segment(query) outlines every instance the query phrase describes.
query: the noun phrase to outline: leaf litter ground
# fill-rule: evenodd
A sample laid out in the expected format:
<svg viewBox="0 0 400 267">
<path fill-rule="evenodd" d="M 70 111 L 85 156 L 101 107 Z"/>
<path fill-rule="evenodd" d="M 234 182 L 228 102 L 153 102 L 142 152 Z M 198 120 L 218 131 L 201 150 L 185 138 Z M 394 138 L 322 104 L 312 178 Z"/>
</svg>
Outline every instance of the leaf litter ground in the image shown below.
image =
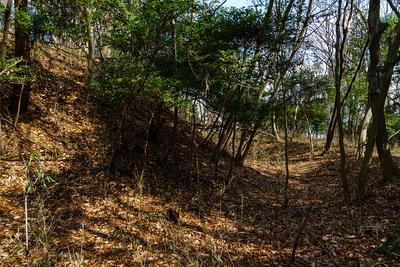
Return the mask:
<svg viewBox="0 0 400 267">
<path fill-rule="evenodd" d="M 0 261 L 3 266 L 20 266 L 26 264 L 25 249 L 25 230 L 24 189 L 27 179 L 36 184 L 34 193 L 28 193 L 29 261 L 37 266 L 285 266 L 290 259 L 294 241 L 308 207 L 314 207 L 297 248 L 295 266 L 396 266 L 400 261 L 400 257 L 392 248 L 386 256 L 373 252 L 389 235 L 400 235 L 393 226 L 399 223 L 399 181 L 382 187 L 373 186 L 380 180 L 379 163 L 375 157 L 370 172 L 366 202 L 348 205 L 343 202 L 339 171 L 339 156 L 336 150 L 324 157 L 318 155 L 322 149 L 322 140 L 315 143 L 315 153 L 311 153 L 307 140 L 290 141 L 290 208 L 283 209 L 285 172 L 283 143 L 267 139 L 265 135 L 259 136 L 244 166 L 233 168 L 232 181 L 226 189 L 221 186 L 229 171 L 230 156 L 223 157 L 215 176 L 215 166 L 210 160 L 213 144 L 209 142 L 197 150 L 200 187 L 197 186 L 196 164 L 189 125 L 183 121 L 179 122 L 177 143 L 166 164 L 159 162 L 168 149 L 172 130 L 172 117 L 167 111 L 159 142 L 149 142 L 146 148 L 146 136 L 151 106 L 144 101 L 138 100 L 128 117 L 123 133 L 117 141 L 115 164 L 109 173 L 108 166 L 120 118 L 111 112 L 94 106 L 91 96 L 84 84 L 84 69 L 65 50 L 39 46 L 35 52 L 33 70 L 37 73 L 30 111 L 19 119 L 18 130 L 31 141 L 16 135 L 10 143 L 9 153 L 1 160 L 0 201 Z M 361 162 L 350 155 L 352 148 L 348 147 L 347 175 L 354 188 Z M 170 210 L 181 210 L 178 223 L 168 220 Z M 46 181 L 48 191 L 40 185 L 39 177 L 52 177 L 57 183 Z M 201 144 L 202 138 L 196 134 L 196 141 Z M 11 133 L 11 128 L 6 128 L 6 134 Z M 196 188 L 201 188 L 201 194 L 197 194 Z"/>
</svg>

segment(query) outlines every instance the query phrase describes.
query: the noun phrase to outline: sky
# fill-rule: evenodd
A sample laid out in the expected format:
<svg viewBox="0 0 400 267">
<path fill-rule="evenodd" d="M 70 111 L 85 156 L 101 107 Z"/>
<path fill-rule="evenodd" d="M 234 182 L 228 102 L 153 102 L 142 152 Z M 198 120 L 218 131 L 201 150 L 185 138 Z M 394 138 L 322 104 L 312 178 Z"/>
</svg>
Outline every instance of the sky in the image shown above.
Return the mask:
<svg viewBox="0 0 400 267">
<path fill-rule="evenodd" d="M 239 7 L 251 5 L 251 0 L 227 0 L 227 3 L 226 1 L 225 6 L 234 6 Z"/>
</svg>

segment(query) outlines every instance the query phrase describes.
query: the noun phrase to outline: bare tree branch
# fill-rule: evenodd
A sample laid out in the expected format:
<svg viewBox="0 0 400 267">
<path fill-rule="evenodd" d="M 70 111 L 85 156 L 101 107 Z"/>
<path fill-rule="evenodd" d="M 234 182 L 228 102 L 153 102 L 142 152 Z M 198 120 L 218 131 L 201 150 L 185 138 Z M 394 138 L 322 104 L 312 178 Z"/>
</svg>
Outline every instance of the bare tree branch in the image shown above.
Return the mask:
<svg viewBox="0 0 400 267">
<path fill-rule="evenodd" d="M 396 6 L 394 4 L 392 0 L 387 0 L 387 1 L 392 9 L 394 11 L 398 18 L 400 18 L 400 13 Z"/>
</svg>

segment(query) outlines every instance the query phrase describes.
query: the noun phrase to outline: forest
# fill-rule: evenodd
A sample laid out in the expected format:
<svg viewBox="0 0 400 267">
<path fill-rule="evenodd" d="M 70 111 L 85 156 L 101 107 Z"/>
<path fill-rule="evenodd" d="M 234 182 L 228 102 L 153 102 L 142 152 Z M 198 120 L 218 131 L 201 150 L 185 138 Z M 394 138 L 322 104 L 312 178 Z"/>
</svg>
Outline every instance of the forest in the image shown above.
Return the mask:
<svg viewBox="0 0 400 267">
<path fill-rule="evenodd" d="M 300 0 L 253 0 L 244 8 L 231 7 L 224 0 L 1 0 L 0 8 L 0 266 L 400 266 L 400 146 L 400 2 L 391 0 Z"/>
</svg>

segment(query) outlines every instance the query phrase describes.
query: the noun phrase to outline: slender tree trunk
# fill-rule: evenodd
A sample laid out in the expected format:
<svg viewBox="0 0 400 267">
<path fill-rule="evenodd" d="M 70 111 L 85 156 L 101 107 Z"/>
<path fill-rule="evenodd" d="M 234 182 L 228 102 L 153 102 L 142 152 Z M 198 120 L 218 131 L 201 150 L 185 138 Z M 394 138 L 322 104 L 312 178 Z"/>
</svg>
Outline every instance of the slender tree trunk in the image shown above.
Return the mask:
<svg viewBox="0 0 400 267">
<path fill-rule="evenodd" d="M 314 153 L 313 142 L 311 128 L 311 126 L 307 115 L 304 111 L 306 122 L 307 122 L 308 132 L 310 143 L 310 149 L 312 154 Z"/>
<path fill-rule="evenodd" d="M 238 149 L 236 156 L 236 164 L 242 166 L 244 163 L 244 161 L 247 157 L 254 140 L 254 138 L 256 135 L 257 130 L 259 129 L 264 122 L 269 116 L 268 114 L 263 120 L 259 120 L 257 123 L 250 132 L 249 134 L 248 132 L 249 138 L 245 145 L 245 148 Z"/>
<path fill-rule="evenodd" d="M 88 72 L 89 78 L 91 78 L 94 68 L 94 61 L 96 57 L 95 52 L 95 48 L 93 30 L 93 25 L 91 24 L 88 25 L 89 29 L 89 47 L 88 66 Z"/>
<path fill-rule="evenodd" d="M 323 154 L 328 153 L 329 153 L 330 149 L 333 139 L 334 135 L 334 131 L 336 127 L 337 119 L 337 110 L 336 101 L 335 103 L 334 110 L 331 117 L 330 124 L 329 123 L 327 134 L 325 146 L 323 153 Z"/>
<path fill-rule="evenodd" d="M 274 111 L 272 114 L 271 128 L 272 126 L 272 135 L 279 141 L 280 141 L 280 137 L 279 135 L 277 126 L 276 121 L 276 117 Z"/>
<path fill-rule="evenodd" d="M 176 27 L 175 22 L 176 24 L 175 18 L 172 18 L 171 22 L 172 26 L 172 57 L 173 63 L 172 78 L 174 82 L 176 82 L 177 74 L 177 54 L 176 33 Z M 174 122 L 172 135 L 171 144 L 167 151 L 162 160 L 165 164 L 172 150 L 175 145 L 176 136 L 178 120 L 178 108 L 175 104 L 174 109 Z M 176 83 L 174 86 L 176 87 Z M 175 88 L 176 92 L 177 88 Z"/>
<path fill-rule="evenodd" d="M 4 24 L 3 39 L 1 49 L 1 53 L 0 57 L 1 63 L 4 62 L 7 50 L 7 46 L 8 36 L 10 24 L 10 19 L 12 4 L 13 0 L 8 0 L 7 3 L 6 10 L 4 16 Z"/>
<path fill-rule="evenodd" d="M 287 111 L 287 98 L 286 100 L 287 89 L 285 89 L 284 96 L 284 113 L 285 127 L 284 132 L 285 130 L 285 160 L 286 176 L 284 192 L 284 206 L 286 209 L 289 205 L 289 196 L 288 192 L 289 188 L 289 169 L 288 150 L 288 138 Z"/>
<path fill-rule="evenodd" d="M 212 160 L 213 162 L 217 162 L 221 153 L 223 148 L 224 148 L 229 136 L 232 129 L 233 121 L 233 114 L 231 113 L 228 117 L 218 138 L 218 142 L 217 145 L 212 154 Z"/>
<path fill-rule="evenodd" d="M 92 19 L 92 11 L 90 10 L 86 11 L 88 12 L 88 37 L 89 37 L 88 44 L 88 61 L 87 65 L 88 79 L 91 80 L 93 73 L 94 69 L 95 53 L 95 48 L 94 29 L 94 25 Z"/>
<path fill-rule="evenodd" d="M 368 105 L 367 111 L 363 119 L 360 129 L 358 144 L 357 158 L 360 158 L 362 155 L 364 151 L 364 147 L 366 146 L 367 136 L 367 132 L 369 123 L 372 116 L 372 110 L 370 105 Z"/>
<path fill-rule="evenodd" d="M 328 128 L 326 141 L 324 150 L 323 154 L 328 153 L 330 149 L 332 143 L 337 122 L 337 107 L 335 102 L 335 104 L 334 111 L 331 117 L 330 123 Z M 369 37 L 364 46 L 363 51 L 356 70 L 354 74 L 351 82 L 349 86 L 345 95 L 342 100 L 341 104 L 342 108 L 346 102 L 346 101 L 355 82 L 362 65 L 363 60 L 370 42 L 370 41 Z"/>
<path fill-rule="evenodd" d="M 294 116 L 292 124 L 292 139 L 293 139 L 298 136 L 297 119 L 298 105 L 296 105 L 295 110 Z"/>
<path fill-rule="evenodd" d="M 15 30 L 15 57 L 22 57 L 25 61 L 23 64 L 30 66 L 29 35 L 28 26 L 22 24 L 18 21 L 16 21 Z M 18 110 L 18 106 L 20 106 L 19 111 L 22 113 L 27 111 L 29 103 L 30 95 L 31 90 L 30 81 L 25 81 L 24 87 L 22 84 L 14 84 L 13 91 L 10 98 L 10 110 L 15 114 Z M 15 0 L 15 9 L 21 11 L 28 12 L 28 0 Z M 26 71 L 26 73 L 20 73 L 24 75 L 30 74 Z M 23 89 L 22 94 L 20 93 Z"/>
<path fill-rule="evenodd" d="M 237 161 L 238 163 L 240 159 L 241 155 L 242 157 L 242 152 L 244 149 L 244 145 L 245 147 L 246 140 L 249 134 L 249 129 L 244 129 L 241 131 L 241 135 L 239 145 L 236 152 L 235 161 L 235 165 Z"/>
<path fill-rule="evenodd" d="M 340 172 L 344 194 L 344 198 L 347 204 L 350 200 L 349 191 L 349 186 L 345 172 L 346 154 L 345 155 L 344 143 L 343 122 L 341 116 L 341 101 L 340 96 L 341 92 L 343 65 L 343 50 L 344 42 L 340 48 L 340 40 L 342 35 L 341 31 L 340 22 L 342 14 L 342 0 L 339 0 L 338 7 L 338 17 L 336 23 L 336 35 L 335 56 L 336 60 L 335 67 L 335 77 L 336 99 L 335 104 L 336 108 L 337 120 L 339 128 L 339 142 L 341 159 L 340 164 Z"/>
</svg>

